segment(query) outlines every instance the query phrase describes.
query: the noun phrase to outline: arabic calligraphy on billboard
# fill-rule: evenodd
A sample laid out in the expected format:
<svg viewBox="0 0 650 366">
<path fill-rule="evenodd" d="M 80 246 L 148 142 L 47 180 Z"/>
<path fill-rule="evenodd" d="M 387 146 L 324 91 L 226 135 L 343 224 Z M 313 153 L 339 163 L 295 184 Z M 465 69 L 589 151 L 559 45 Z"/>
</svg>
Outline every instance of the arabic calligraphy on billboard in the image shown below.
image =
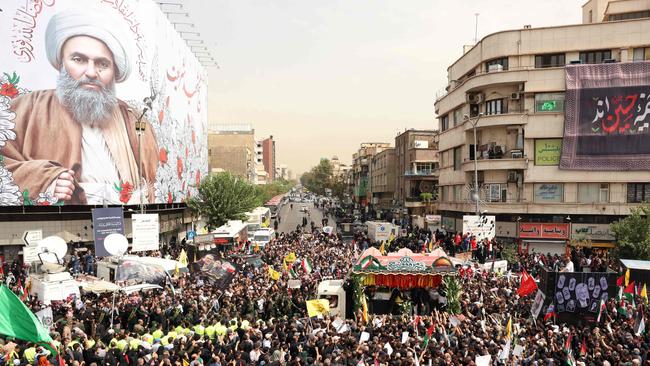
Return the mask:
<svg viewBox="0 0 650 366">
<path fill-rule="evenodd" d="M 0 205 L 84 205 L 158 203 L 182 202 L 196 193 L 196 186 L 207 172 L 207 87 L 205 70 L 155 3 L 148 0 L 89 0 L 82 2 L 71 0 L 44 1 L 34 0 L 8 0 L 3 3 L 0 15 L 0 84 Z"/>
<path fill-rule="evenodd" d="M 569 239 L 569 224 L 557 223 L 520 223 L 518 230 L 518 238 L 543 239 Z"/>
<path fill-rule="evenodd" d="M 565 127 L 562 155 L 560 165 L 560 169 L 622 171 L 650 169 L 650 145 L 646 143 L 650 135 L 650 75 L 647 71 L 650 62 L 636 62 L 632 63 L 618 63 L 579 65 L 567 65 L 566 70 L 566 94 Z"/>
</svg>

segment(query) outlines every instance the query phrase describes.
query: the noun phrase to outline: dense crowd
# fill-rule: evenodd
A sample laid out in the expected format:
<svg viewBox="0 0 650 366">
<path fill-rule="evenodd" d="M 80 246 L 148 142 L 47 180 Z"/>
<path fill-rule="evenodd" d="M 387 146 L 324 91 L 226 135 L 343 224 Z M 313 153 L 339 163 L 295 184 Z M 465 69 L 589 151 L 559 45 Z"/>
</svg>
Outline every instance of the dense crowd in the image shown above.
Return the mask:
<svg viewBox="0 0 650 366">
<path fill-rule="evenodd" d="M 359 311 L 347 319 L 307 317 L 305 301 L 314 297 L 317 285 L 322 279 L 339 278 L 347 279 L 351 266 L 368 242 L 361 235 L 353 242 L 345 242 L 338 236 L 316 232 L 308 234 L 297 232 L 280 235 L 260 253 L 261 263 L 249 261 L 247 256 L 230 256 L 226 259 L 235 264 L 237 271 L 228 283 L 217 282 L 197 271 L 174 278 L 175 295 L 168 289 L 128 295 L 117 294 L 114 309 L 112 294 L 82 293 L 81 298 L 51 304 L 55 320 L 50 330 L 62 357 L 58 358 L 43 348 L 17 340 L 0 337 L 3 349 L 0 365 L 121 365 L 413 365 L 417 364 L 448 365 L 473 365 L 478 356 L 491 355 L 490 364 L 563 365 L 575 358 L 578 365 L 650 364 L 650 339 L 643 333 L 635 334 L 637 313 L 649 314 L 637 295 L 636 304 L 627 303 L 626 316 L 615 309 L 620 305 L 614 298 L 608 301 L 607 310 L 599 323 L 592 318 L 564 323 L 564 318 L 534 319 L 531 315 L 532 296 L 521 298 L 517 295 L 519 280 L 518 270 L 523 269 L 535 275 L 542 266 L 564 270 L 570 261 L 576 269 L 587 267 L 598 269 L 607 261 L 597 254 L 579 250 L 567 257 L 537 253 L 519 256 L 510 273 L 483 272 L 477 267 L 458 277 L 463 290 L 460 296 L 461 313 L 453 315 L 448 313 L 444 304 L 438 303 L 419 314 L 409 311 L 403 314 L 371 316 L 365 322 Z M 430 235 L 413 227 L 406 237 L 395 240 L 391 251 L 404 247 L 420 251 L 423 242 L 434 240 L 434 246 L 447 247 L 456 235 Z M 15 291 L 19 282 L 25 283 L 23 269 L 17 264 L 5 266 L 5 280 Z M 27 303 L 35 312 L 44 307 L 36 298 Z M 289 280 L 301 280 L 301 288 L 288 288 Z M 302 259 L 309 259 L 312 271 L 301 268 Z M 269 265 L 281 274 L 275 281 L 270 274 Z M 295 260 L 286 261 L 289 254 L 295 254 Z"/>
</svg>

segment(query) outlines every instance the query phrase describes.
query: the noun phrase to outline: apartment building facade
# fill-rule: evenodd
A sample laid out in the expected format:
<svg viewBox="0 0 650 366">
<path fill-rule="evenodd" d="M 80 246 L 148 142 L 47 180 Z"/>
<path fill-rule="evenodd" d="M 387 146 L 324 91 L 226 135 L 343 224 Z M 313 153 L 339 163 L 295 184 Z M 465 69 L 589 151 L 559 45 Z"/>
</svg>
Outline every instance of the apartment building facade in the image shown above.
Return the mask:
<svg viewBox="0 0 650 366">
<path fill-rule="evenodd" d="M 370 181 L 371 203 L 376 210 L 389 210 L 393 208 L 396 179 L 396 171 L 395 148 L 389 147 L 371 157 L 370 164 Z"/>
<path fill-rule="evenodd" d="M 233 124 L 229 125 L 217 125 L 214 130 L 209 132 L 208 137 L 208 166 L 210 172 L 228 171 L 235 175 L 239 176 L 253 182 L 256 180 L 256 156 L 255 152 L 256 144 L 254 136 L 254 130 L 249 124 Z"/>
<path fill-rule="evenodd" d="M 352 177 L 351 181 L 352 185 L 352 196 L 354 201 L 362 206 L 366 206 L 370 203 L 372 198 L 370 186 L 370 166 L 372 157 L 376 154 L 390 147 L 390 143 L 380 143 L 374 142 L 372 143 L 361 143 L 360 147 L 357 152 L 353 154 L 353 163 L 351 171 Z"/>
<path fill-rule="evenodd" d="M 589 82 L 581 81 L 583 89 L 574 89 L 574 75 L 585 75 L 597 64 L 601 64 L 592 79 L 606 90 L 614 90 L 616 81 L 622 78 L 637 86 L 648 86 L 648 78 L 624 72 L 634 68 L 633 62 L 646 63 L 650 58 L 650 3 L 633 0 L 591 0 L 583 6 L 583 24 L 502 31 L 486 36 L 448 67 L 448 83 L 445 94 L 437 98 L 435 106 L 440 128 L 440 209 L 443 228 L 453 231 L 462 231 L 462 214 L 473 214 L 475 210 L 472 194 L 475 162 L 478 170 L 480 210 L 497 217 L 497 237 L 520 241 L 523 249 L 556 252 L 569 240 L 590 242 L 597 247 L 612 247 L 614 239 L 608 224 L 628 214 L 638 202 L 650 200 L 650 172 L 646 169 L 625 168 L 621 165 L 597 163 L 608 160 L 609 156 L 592 156 L 590 169 L 572 166 L 571 150 L 583 132 L 570 126 L 587 118 L 577 112 L 585 107 L 575 101 L 589 90 Z M 598 116 L 604 107 L 593 105 L 594 109 L 594 122 L 600 123 Z M 474 123 L 476 127 L 477 143 L 474 149 Z M 631 161 L 640 157 L 627 151 Z M 621 75 L 610 70 L 623 70 Z"/>
<path fill-rule="evenodd" d="M 420 217 L 427 211 L 435 211 L 435 203 L 437 199 L 439 172 L 438 143 L 438 132 L 434 130 L 421 130 L 409 129 L 396 136 L 395 141 L 396 170 L 395 195 L 396 205 L 401 208 L 403 213 L 413 216 Z M 422 193 L 429 193 L 433 196 L 431 202 L 426 202 L 423 198 Z"/>
<path fill-rule="evenodd" d="M 265 139 L 261 141 L 262 145 L 263 155 L 263 163 L 264 169 L 268 174 L 268 182 L 273 182 L 276 178 L 276 143 L 272 135 L 270 137 Z"/>
</svg>

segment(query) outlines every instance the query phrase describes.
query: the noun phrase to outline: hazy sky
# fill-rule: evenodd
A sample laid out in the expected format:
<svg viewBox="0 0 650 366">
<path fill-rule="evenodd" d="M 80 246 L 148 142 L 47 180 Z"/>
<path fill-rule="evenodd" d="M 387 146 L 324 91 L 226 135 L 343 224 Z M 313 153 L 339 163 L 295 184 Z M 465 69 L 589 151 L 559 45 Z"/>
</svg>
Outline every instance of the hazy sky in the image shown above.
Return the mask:
<svg viewBox="0 0 650 366">
<path fill-rule="evenodd" d="M 406 128 L 435 128 L 434 103 L 436 93 L 446 86 L 446 68 L 462 54 L 462 46 L 474 42 L 475 13 L 479 13 L 478 38 L 502 30 L 519 28 L 527 24 L 537 27 L 581 23 L 581 7 L 587 0 L 458 0 L 454 1 L 422 0 L 266 0 L 183 0 L 193 22 L 220 65 L 220 69 L 211 68 L 209 72 L 209 123 L 252 123 L 258 138 L 273 135 L 276 141 L 277 163 L 285 163 L 297 173 L 307 170 L 321 158 L 336 155 L 347 164 L 361 142 L 394 142 L 395 135 Z"/>
</svg>

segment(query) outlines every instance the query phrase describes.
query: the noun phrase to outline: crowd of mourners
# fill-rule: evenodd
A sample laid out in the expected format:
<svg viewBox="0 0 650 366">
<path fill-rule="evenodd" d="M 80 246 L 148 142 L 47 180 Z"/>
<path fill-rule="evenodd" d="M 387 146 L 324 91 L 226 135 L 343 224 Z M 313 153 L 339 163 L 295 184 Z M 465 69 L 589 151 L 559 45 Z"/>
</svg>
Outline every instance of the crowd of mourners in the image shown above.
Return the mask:
<svg viewBox="0 0 650 366">
<path fill-rule="evenodd" d="M 602 269 L 607 267 L 607 258 L 589 250 L 574 250 L 570 256 L 533 253 L 518 256 L 507 272 L 482 271 L 477 264 L 458 278 L 461 284 L 460 313 L 451 315 L 443 302 L 398 314 L 364 316 L 357 310 L 346 319 L 326 316 L 308 318 L 305 301 L 314 298 L 318 283 L 324 279 L 347 279 L 346 290 L 351 291 L 349 272 L 364 248 L 373 245 L 362 234 L 350 241 L 315 230 L 312 234 L 299 231 L 281 234 L 257 254 L 262 262 L 250 261 L 250 256 L 225 253 L 217 260 L 229 260 L 237 268 L 228 283 L 217 281 L 199 271 L 182 274 L 174 277 L 175 294 L 168 289 L 115 295 L 84 293 L 80 297 L 52 303 L 53 321 L 50 331 L 59 352 L 58 356 L 44 347 L 0 336 L 0 365 L 129 365 L 210 365 L 474 365 L 479 356 L 491 355 L 490 365 L 564 365 L 574 361 L 583 365 L 633 365 L 650 364 L 650 338 L 644 333 L 635 333 L 635 320 L 639 311 L 650 317 L 639 296 L 634 304 L 627 303 L 626 315 L 616 309 L 621 305 L 614 299 L 608 300 L 606 311 L 598 324 L 593 316 L 578 320 L 552 316 L 544 321 L 545 309 L 536 320 L 530 315 L 534 294 L 522 298 L 517 295 L 520 271 L 524 269 L 536 278 L 542 267 L 558 270 Z M 394 239 L 388 251 L 406 248 L 420 252 L 440 247 L 452 253 L 472 250 L 475 259 L 500 258 L 502 246 L 497 243 L 482 243 L 485 247 L 482 254 L 462 233 L 438 233 L 432 235 L 418 228 L 409 228 L 407 236 Z M 18 293 L 18 284 L 26 284 L 26 268 L 16 262 L 3 265 L 3 281 Z M 35 313 L 46 306 L 33 296 L 25 302 Z M 273 279 L 269 267 L 280 273 L 280 279 Z M 303 269 L 303 259 L 307 258 L 312 270 Z M 297 279 L 301 282 L 300 288 L 289 288 Z M 446 295 L 443 287 L 438 294 Z"/>
</svg>

